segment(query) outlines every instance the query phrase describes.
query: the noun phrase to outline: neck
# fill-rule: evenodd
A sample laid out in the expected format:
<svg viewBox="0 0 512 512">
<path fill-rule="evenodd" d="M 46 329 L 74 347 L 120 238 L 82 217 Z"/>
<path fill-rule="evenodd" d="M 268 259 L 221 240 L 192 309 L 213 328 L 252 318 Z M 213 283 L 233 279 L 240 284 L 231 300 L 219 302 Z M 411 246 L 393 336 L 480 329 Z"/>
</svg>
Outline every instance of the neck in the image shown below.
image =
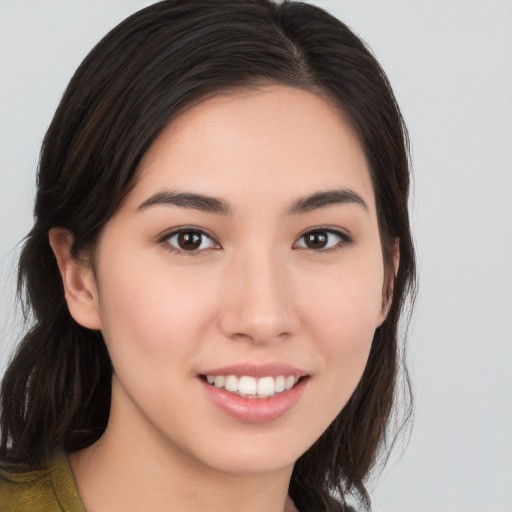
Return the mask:
<svg viewBox="0 0 512 512">
<path fill-rule="evenodd" d="M 163 511 L 178 510 L 185 512 L 261 512 L 286 512 L 295 510 L 287 496 L 287 492 L 293 466 L 270 472 L 253 474 L 249 473 L 222 471 L 207 465 L 153 431 L 149 436 L 147 427 L 118 416 L 113 406 L 106 431 L 100 440 L 84 450 L 70 454 L 69 458 L 78 489 L 86 508 L 90 512 L 132 512 L 143 510 Z"/>
</svg>

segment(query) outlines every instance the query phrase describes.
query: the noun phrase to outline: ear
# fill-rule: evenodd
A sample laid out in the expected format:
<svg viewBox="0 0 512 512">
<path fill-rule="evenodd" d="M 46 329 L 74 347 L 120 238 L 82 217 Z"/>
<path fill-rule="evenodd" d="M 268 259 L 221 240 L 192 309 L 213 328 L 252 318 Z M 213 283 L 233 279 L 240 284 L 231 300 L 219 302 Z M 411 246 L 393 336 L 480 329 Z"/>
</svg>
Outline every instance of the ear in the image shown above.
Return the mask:
<svg viewBox="0 0 512 512">
<path fill-rule="evenodd" d="M 56 258 L 64 289 L 66 302 L 70 313 L 77 323 L 87 328 L 97 330 L 101 328 L 97 287 L 94 273 L 90 264 L 73 257 L 71 253 L 71 249 L 73 242 L 73 234 L 65 228 L 56 227 L 49 230 L 49 242 Z"/>
<path fill-rule="evenodd" d="M 393 275 L 387 275 L 389 272 L 385 272 L 385 276 L 386 282 L 384 283 L 382 297 L 382 304 L 377 327 L 383 323 L 389 312 L 393 299 L 394 283 L 398 273 L 400 258 L 400 248 L 399 239 L 395 238 L 393 245 Z"/>
</svg>

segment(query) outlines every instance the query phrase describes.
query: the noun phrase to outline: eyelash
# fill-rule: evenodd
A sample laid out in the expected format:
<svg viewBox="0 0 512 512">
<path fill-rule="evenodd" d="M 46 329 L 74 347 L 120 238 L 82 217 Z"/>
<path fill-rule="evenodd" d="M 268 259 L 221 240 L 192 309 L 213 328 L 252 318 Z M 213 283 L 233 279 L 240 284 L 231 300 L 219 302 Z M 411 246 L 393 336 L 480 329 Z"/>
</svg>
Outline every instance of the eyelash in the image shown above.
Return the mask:
<svg viewBox="0 0 512 512">
<path fill-rule="evenodd" d="M 183 227 L 164 234 L 158 239 L 158 243 L 165 244 L 166 249 L 173 253 L 182 254 L 188 256 L 196 256 L 201 255 L 203 251 L 212 247 L 200 249 L 188 250 L 181 249 L 170 244 L 169 240 L 174 237 L 184 234 L 195 234 L 201 237 L 206 237 L 211 240 L 213 245 L 217 245 L 220 249 L 220 244 L 214 240 L 214 238 L 201 229 L 192 227 Z M 308 249 L 313 252 L 320 253 L 330 253 L 338 251 L 344 248 L 348 244 L 353 243 L 354 239 L 347 233 L 331 227 L 316 227 L 305 232 L 294 242 L 294 246 L 307 235 L 310 235 L 315 233 L 333 235 L 341 239 L 332 247 L 316 249 L 305 246 L 301 247 L 294 247 L 294 249 Z"/>
</svg>

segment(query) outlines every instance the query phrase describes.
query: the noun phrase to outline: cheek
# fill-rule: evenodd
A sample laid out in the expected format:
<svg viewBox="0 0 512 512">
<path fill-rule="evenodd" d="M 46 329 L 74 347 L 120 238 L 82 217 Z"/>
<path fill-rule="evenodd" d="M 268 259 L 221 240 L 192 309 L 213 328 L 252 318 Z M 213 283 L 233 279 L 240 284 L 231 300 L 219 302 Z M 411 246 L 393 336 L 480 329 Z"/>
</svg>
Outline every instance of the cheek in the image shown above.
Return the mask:
<svg viewBox="0 0 512 512">
<path fill-rule="evenodd" d="M 152 366 L 158 365 L 167 367 L 189 354 L 193 354 L 208 314 L 209 292 L 199 297 L 197 291 L 197 279 L 190 279 L 186 272 L 180 271 L 169 275 L 169 270 L 155 262 L 128 261 L 120 262 L 118 264 L 104 267 L 103 272 L 105 285 L 100 291 L 102 330 L 115 368 L 117 361 L 132 359 L 140 361 L 150 360 Z"/>
<path fill-rule="evenodd" d="M 329 279 L 315 280 L 324 283 L 322 287 L 315 286 L 313 280 L 308 287 L 309 292 L 304 298 L 305 325 L 309 331 L 310 338 L 315 340 L 322 352 L 322 364 L 332 380 L 349 389 L 355 388 L 365 368 L 375 330 L 378 326 L 382 307 L 382 293 L 383 271 L 381 260 L 377 257 L 365 263 L 362 259 L 355 265 L 340 266 L 339 272 L 331 272 Z"/>
<path fill-rule="evenodd" d="M 310 318 L 317 318 L 326 330 L 366 331 L 374 331 L 377 326 L 378 320 L 382 306 L 382 294 L 384 275 L 382 259 L 379 252 L 374 249 L 375 257 L 367 254 L 363 251 L 355 251 L 346 257 L 342 264 L 332 267 L 328 267 L 316 273 L 299 270 L 301 274 L 301 281 L 306 292 L 304 299 L 311 307 Z"/>
</svg>

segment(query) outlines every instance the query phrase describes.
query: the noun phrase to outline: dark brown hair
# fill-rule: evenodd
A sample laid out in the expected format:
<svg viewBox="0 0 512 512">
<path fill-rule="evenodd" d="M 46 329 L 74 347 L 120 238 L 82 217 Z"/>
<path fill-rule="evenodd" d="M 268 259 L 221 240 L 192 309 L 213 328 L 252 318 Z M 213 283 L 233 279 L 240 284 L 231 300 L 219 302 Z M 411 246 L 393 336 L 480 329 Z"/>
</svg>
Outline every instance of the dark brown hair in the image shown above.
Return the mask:
<svg viewBox="0 0 512 512">
<path fill-rule="evenodd" d="M 376 331 L 364 375 L 349 402 L 316 443 L 296 463 L 290 485 L 291 496 L 320 510 L 328 510 L 330 493 L 356 491 L 366 504 L 370 502 L 363 482 L 389 438 L 387 428 L 393 407 L 401 355 L 398 343 L 399 322 L 408 293 L 414 293 L 415 263 L 408 218 L 409 165 L 407 132 L 387 78 L 368 48 L 341 22 L 319 8 L 297 2 L 275 4 L 268 0 L 167 0 L 141 10 L 118 25 L 90 52 L 73 76 L 44 139 L 38 172 L 34 227 L 28 235 L 19 262 L 18 293 L 34 320 L 5 373 L 1 391 L 1 427 L 0 460 L 33 468 L 43 466 L 49 454 L 58 447 L 70 452 L 89 446 L 102 435 L 109 417 L 112 366 L 100 332 L 83 328 L 72 319 L 66 305 L 60 275 L 48 241 L 49 228 L 63 226 L 74 234 L 72 253 L 76 257 L 93 248 L 101 232 L 135 182 L 138 163 L 163 128 L 181 112 L 200 99 L 226 89 L 272 83 L 301 88 L 326 97 L 348 116 L 365 151 L 375 192 L 385 268 L 393 299 L 387 319 Z M 400 239 L 400 267 L 393 282 L 392 265 L 393 240 Z"/>
</svg>

